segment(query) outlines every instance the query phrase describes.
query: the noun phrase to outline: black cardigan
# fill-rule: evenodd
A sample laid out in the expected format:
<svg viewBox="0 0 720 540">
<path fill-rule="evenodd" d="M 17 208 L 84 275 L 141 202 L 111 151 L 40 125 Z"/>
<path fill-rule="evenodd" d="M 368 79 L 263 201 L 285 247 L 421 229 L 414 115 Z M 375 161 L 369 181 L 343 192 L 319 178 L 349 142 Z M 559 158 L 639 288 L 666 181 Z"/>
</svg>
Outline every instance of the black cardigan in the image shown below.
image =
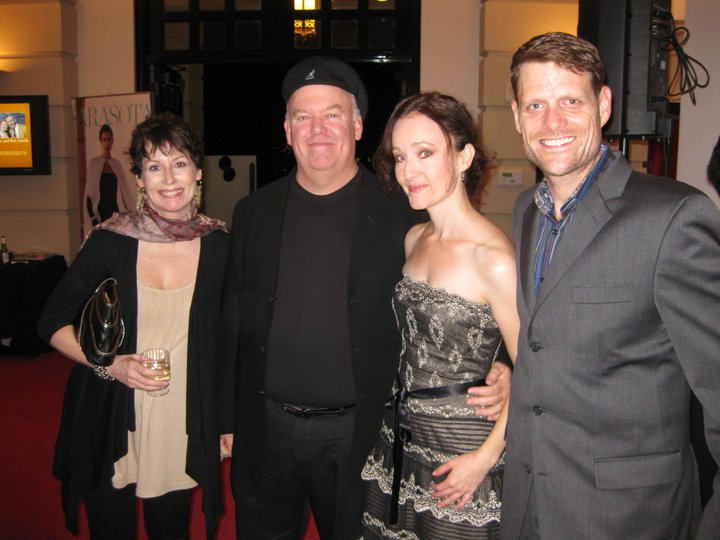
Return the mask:
<svg viewBox="0 0 720 540">
<path fill-rule="evenodd" d="M 289 176 L 272 183 L 239 202 L 234 213 L 232 236 L 223 302 L 220 362 L 224 364 L 221 380 L 221 430 L 235 432 L 232 475 L 236 481 L 243 470 L 258 483 L 262 477 L 267 447 L 264 392 L 266 359 L 265 352 L 273 312 L 283 220 L 290 185 L 294 178 L 294 170 Z M 390 395 L 399 360 L 400 338 L 391 304 L 394 288 L 402 276 L 405 234 L 414 223 L 428 220 L 427 213 L 411 211 L 404 193 L 385 193 L 373 174 L 361 167 L 358 211 L 354 229 L 348 273 L 348 303 L 355 396 L 347 400 L 356 402 L 356 411 L 350 470 L 346 472 L 354 491 L 362 490 L 360 472 L 367 456 L 377 438 L 384 410 L 384 402 Z"/>
<path fill-rule="evenodd" d="M 201 238 L 201 251 L 189 319 L 186 429 L 188 436 L 186 471 L 203 489 L 203 503 L 208 537 L 213 535 L 222 510 L 217 392 L 216 348 L 221 296 L 228 248 L 228 234 L 217 231 Z M 67 529 L 77 532 L 77 504 L 97 487 L 110 481 L 114 473 L 114 462 L 127 453 L 128 445 L 127 431 L 135 429 L 133 390 L 116 381 L 106 381 L 96 376 L 90 368 L 79 364 L 73 368 L 68 381 L 63 407 L 61 425 L 56 445 L 53 473 L 62 482 L 62 500 Z M 85 300 L 103 278 L 113 277 L 117 278 L 126 334 L 119 353 L 124 354 L 136 353 L 137 280 L 136 271 L 138 240 L 105 230 L 99 230 L 92 233 L 66 274 L 49 298 L 38 325 L 39 335 L 48 341 L 57 330 L 73 322 Z"/>
</svg>

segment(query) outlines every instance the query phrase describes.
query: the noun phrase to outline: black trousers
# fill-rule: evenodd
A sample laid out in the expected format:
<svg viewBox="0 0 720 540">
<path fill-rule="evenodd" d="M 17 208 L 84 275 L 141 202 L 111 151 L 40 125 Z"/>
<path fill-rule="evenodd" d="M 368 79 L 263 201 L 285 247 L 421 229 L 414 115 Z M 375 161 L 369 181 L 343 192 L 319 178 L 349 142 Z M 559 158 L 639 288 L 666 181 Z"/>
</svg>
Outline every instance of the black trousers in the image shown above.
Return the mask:
<svg viewBox="0 0 720 540">
<path fill-rule="evenodd" d="M 109 483 L 97 490 L 84 500 L 89 524 L 90 535 L 93 540 L 125 540 L 137 538 L 137 500 L 135 494 L 135 484 L 131 484 L 122 489 L 116 489 Z M 192 489 L 170 492 L 158 497 L 142 499 L 145 531 L 150 540 L 174 540 L 189 539 L 189 523 Z"/>
<path fill-rule="evenodd" d="M 314 516 L 320 537 L 324 540 L 356 539 L 358 533 L 362 509 L 362 494 L 350 490 L 349 462 L 355 414 L 353 409 L 339 416 L 296 417 L 284 411 L 279 404 L 267 401 L 268 443 L 267 455 L 262 485 L 255 487 L 249 477 L 233 474 L 233 488 L 236 504 L 236 531 L 238 540 L 295 540 L 301 538 L 305 528 L 307 501 Z"/>
</svg>

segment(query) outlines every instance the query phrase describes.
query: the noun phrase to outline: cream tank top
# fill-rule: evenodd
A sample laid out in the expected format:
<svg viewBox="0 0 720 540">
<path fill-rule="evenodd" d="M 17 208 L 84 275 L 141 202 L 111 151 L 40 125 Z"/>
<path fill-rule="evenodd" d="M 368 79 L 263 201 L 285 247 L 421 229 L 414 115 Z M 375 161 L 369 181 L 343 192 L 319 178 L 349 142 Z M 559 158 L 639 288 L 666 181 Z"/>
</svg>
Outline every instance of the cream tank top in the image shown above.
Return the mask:
<svg viewBox="0 0 720 540">
<path fill-rule="evenodd" d="M 156 497 L 172 491 L 192 488 L 198 484 L 185 473 L 187 445 L 186 421 L 187 358 L 189 316 L 195 280 L 187 285 L 176 289 L 157 289 L 138 282 L 137 352 L 159 347 L 170 350 L 171 377 L 168 394 L 155 398 L 140 390 L 134 390 L 136 430 L 128 432 L 128 453 L 115 463 L 115 473 L 112 479 L 113 486 L 119 489 L 136 482 L 136 496 L 143 498 Z"/>
</svg>

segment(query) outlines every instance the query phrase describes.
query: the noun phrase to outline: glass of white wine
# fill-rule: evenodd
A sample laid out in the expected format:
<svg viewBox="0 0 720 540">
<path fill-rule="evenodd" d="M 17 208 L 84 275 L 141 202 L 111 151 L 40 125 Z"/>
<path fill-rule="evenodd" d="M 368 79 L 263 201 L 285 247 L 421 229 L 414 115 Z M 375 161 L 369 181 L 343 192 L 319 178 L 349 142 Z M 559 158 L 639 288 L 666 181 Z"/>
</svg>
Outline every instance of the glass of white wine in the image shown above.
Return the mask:
<svg viewBox="0 0 720 540">
<path fill-rule="evenodd" d="M 151 348 L 140 353 L 141 359 L 141 364 L 145 367 L 158 371 L 157 375 L 151 378 L 155 380 L 170 380 L 170 353 L 167 349 L 159 348 Z M 148 395 L 155 397 L 166 395 L 169 391 L 169 386 L 155 391 L 148 391 Z"/>
</svg>

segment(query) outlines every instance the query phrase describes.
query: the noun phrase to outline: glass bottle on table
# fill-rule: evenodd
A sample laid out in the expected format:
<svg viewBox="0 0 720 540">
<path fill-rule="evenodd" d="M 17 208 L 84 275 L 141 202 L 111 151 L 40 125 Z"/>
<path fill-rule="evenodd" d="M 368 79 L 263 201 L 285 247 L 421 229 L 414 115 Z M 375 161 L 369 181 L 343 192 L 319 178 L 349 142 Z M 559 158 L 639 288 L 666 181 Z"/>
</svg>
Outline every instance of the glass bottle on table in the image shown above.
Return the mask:
<svg viewBox="0 0 720 540">
<path fill-rule="evenodd" d="M 2 260 L 2 265 L 6 265 L 10 264 L 10 254 L 7 245 L 5 235 L 0 238 L 0 253 Z"/>
</svg>

